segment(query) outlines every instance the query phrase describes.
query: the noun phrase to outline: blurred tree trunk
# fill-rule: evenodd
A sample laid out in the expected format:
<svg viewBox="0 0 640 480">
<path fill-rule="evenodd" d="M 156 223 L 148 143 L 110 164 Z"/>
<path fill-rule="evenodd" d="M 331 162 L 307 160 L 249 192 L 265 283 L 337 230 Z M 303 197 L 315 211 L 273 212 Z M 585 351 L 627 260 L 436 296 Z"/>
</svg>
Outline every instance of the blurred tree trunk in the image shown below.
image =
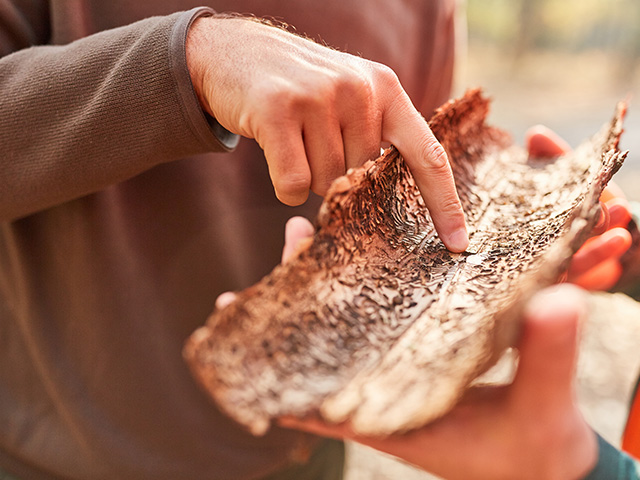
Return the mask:
<svg viewBox="0 0 640 480">
<path fill-rule="evenodd" d="M 515 0 L 518 4 L 518 15 L 517 20 L 518 22 L 517 35 L 515 39 L 513 51 L 513 65 L 517 69 L 522 59 L 526 56 L 527 52 L 535 48 L 539 33 L 543 26 L 542 15 L 544 4 L 544 0 Z"/>
<path fill-rule="evenodd" d="M 640 3 L 636 0 L 628 1 L 625 9 L 632 20 L 631 24 L 634 28 L 624 38 L 624 43 L 621 47 L 620 52 L 619 83 L 625 85 L 629 85 L 634 81 L 637 68 L 640 61 Z"/>
<path fill-rule="evenodd" d="M 633 15 L 634 19 L 633 24 L 636 27 L 634 33 L 633 38 L 633 42 L 631 51 L 636 60 L 640 55 L 640 4 L 635 0 L 630 0 L 629 4 L 631 11 L 630 13 Z"/>
</svg>

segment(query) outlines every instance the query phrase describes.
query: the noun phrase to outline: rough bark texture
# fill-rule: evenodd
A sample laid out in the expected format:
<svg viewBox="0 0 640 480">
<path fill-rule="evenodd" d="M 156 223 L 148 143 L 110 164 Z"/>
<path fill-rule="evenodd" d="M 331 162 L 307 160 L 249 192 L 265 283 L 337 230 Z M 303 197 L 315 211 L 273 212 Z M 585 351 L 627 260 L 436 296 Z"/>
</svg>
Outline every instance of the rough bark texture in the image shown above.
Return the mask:
<svg viewBox="0 0 640 480">
<path fill-rule="evenodd" d="M 386 434 L 418 427 L 446 413 L 460 397 L 472 380 L 491 366 L 515 337 L 523 299 L 556 280 L 574 251 L 583 243 L 597 218 L 599 194 L 626 156 L 617 150 L 624 108 L 620 106 L 612 123 L 572 153 L 551 161 L 530 159 L 524 150 L 510 145 L 509 135 L 484 124 L 489 102 L 475 90 L 441 108 L 429 123 L 449 155 L 470 230 L 470 247 L 462 255 L 449 252 L 440 241 L 408 169 L 395 148 L 335 181 L 321 209 L 313 242 L 292 261 L 277 268 L 257 284 L 238 294 L 237 301 L 212 315 L 205 326 L 193 333 L 185 347 L 184 354 L 196 377 L 222 410 L 256 434 L 265 433 L 274 417 L 318 413 L 330 422 L 350 421 L 357 432 L 368 434 Z"/>
</svg>

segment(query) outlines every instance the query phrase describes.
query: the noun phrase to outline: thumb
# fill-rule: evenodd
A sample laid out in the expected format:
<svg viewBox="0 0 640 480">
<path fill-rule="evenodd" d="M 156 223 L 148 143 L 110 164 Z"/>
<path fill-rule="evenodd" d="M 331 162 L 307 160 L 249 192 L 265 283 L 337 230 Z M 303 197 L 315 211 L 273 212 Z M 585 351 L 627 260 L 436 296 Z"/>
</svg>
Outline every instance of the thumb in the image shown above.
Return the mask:
<svg viewBox="0 0 640 480">
<path fill-rule="evenodd" d="M 527 404 L 536 403 L 536 408 L 541 408 L 543 402 L 548 405 L 556 405 L 560 402 L 572 401 L 573 395 L 572 390 L 578 342 L 578 332 L 581 319 L 585 317 L 587 312 L 584 293 L 575 286 L 564 284 L 546 289 L 535 295 L 525 309 L 523 332 L 519 347 L 520 356 L 517 374 L 514 380 L 512 392 Z"/>
</svg>

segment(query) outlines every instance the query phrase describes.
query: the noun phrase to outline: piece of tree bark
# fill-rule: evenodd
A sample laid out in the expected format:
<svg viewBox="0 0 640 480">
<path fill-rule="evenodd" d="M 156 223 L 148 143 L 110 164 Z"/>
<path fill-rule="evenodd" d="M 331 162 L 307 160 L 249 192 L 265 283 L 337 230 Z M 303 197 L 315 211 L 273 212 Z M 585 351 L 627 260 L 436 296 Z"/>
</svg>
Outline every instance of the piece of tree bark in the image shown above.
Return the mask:
<svg viewBox="0 0 640 480">
<path fill-rule="evenodd" d="M 469 227 L 470 246 L 462 255 L 449 252 L 439 240 L 422 199 L 401 156 L 394 148 L 334 182 L 320 211 L 313 241 L 293 260 L 276 268 L 257 284 L 238 294 L 234 302 L 211 316 L 206 325 L 194 332 L 185 345 L 184 355 L 196 377 L 222 410 L 257 435 L 265 433 L 273 419 L 285 415 L 303 416 L 318 413 L 329 422 L 351 421 L 354 431 L 364 434 L 387 434 L 422 426 L 449 411 L 475 377 L 489 368 L 517 336 L 519 313 L 525 299 L 537 290 L 554 282 L 598 219 L 598 195 L 626 157 L 617 149 L 625 107 L 620 106 L 612 123 L 572 153 L 552 160 L 529 159 L 523 149 L 510 145 L 508 134 L 484 124 L 489 102 L 476 90 L 440 108 L 429 123 L 448 153 Z"/>
</svg>

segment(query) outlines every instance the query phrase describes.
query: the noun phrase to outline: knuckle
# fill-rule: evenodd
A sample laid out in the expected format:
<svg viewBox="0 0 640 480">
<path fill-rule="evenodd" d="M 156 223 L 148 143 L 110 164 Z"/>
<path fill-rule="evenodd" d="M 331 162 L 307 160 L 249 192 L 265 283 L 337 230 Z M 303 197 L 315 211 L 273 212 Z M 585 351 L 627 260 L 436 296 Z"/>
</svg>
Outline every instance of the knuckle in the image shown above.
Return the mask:
<svg viewBox="0 0 640 480">
<path fill-rule="evenodd" d="M 376 90 L 390 102 L 393 103 L 403 98 L 406 94 L 397 74 L 392 68 L 384 64 L 376 63 L 373 68 L 373 76 L 376 88 Z"/>
<path fill-rule="evenodd" d="M 359 70 L 352 70 L 342 76 L 341 85 L 346 98 L 353 100 L 353 99 L 368 102 L 373 96 L 374 89 L 370 78 L 366 73 Z"/>
<path fill-rule="evenodd" d="M 288 112 L 297 111 L 303 105 L 309 101 L 309 93 L 298 87 L 291 87 L 286 89 L 281 89 L 273 94 L 270 100 L 274 111 Z"/>
<path fill-rule="evenodd" d="M 267 85 L 263 85 L 259 87 L 255 87 L 255 91 L 253 97 L 257 106 L 263 113 L 265 117 L 279 113 L 295 111 L 305 100 L 309 93 L 300 85 L 282 79 L 279 81 L 272 81 Z"/>
<path fill-rule="evenodd" d="M 442 173 L 450 173 L 450 166 L 447 154 L 445 150 L 439 142 L 434 137 L 430 136 L 423 139 L 418 146 L 422 158 L 424 158 L 429 169 Z"/>
<path fill-rule="evenodd" d="M 379 80 L 387 85 L 400 85 L 399 79 L 395 71 L 390 67 L 384 64 L 380 63 L 373 63 L 372 66 L 374 72 L 376 76 Z"/>
<path fill-rule="evenodd" d="M 457 196 L 453 195 L 451 196 L 447 196 L 441 199 L 439 207 L 441 212 L 445 215 L 450 216 L 454 216 L 458 215 L 463 214 L 463 210 L 460 202 Z"/>
<path fill-rule="evenodd" d="M 311 84 L 299 84 L 280 91 L 272 98 L 272 105 L 277 112 L 286 112 L 291 114 L 295 114 L 307 111 L 317 111 L 335 103 L 335 101 L 339 87 L 339 81 L 334 77 L 327 75 L 316 77 Z"/>
<path fill-rule="evenodd" d="M 308 101 L 312 106 L 325 104 L 334 101 L 344 81 L 344 79 L 338 76 L 332 75 L 326 75 L 317 80 L 317 84 L 308 90 Z"/>
<path fill-rule="evenodd" d="M 240 113 L 238 120 L 238 125 L 239 133 L 245 136 L 255 138 L 259 144 L 260 132 L 260 128 L 261 122 L 256 122 L 256 117 L 258 117 L 258 114 L 254 114 L 251 112 L 245 112 Z"/>
</svg>

